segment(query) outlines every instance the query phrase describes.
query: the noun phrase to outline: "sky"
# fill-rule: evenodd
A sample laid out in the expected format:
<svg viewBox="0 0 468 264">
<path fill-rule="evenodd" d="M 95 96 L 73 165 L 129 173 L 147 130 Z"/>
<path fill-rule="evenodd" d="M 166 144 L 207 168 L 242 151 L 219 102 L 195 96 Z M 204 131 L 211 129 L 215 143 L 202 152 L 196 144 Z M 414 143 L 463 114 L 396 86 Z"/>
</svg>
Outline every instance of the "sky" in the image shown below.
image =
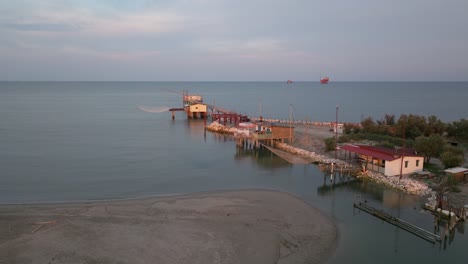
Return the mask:
<svg viewBox="0 0 468 264">
<path fill-rule="evenodd" d="M 329 76 L 332 81 L 468 81 L 468 0 L 231 0 L 4 0 L 0 0 L 0 80 L 7 81 L 282 81 L 290 79 L 296 81 L 318 81 L 321 76 Z"/>
</svg>

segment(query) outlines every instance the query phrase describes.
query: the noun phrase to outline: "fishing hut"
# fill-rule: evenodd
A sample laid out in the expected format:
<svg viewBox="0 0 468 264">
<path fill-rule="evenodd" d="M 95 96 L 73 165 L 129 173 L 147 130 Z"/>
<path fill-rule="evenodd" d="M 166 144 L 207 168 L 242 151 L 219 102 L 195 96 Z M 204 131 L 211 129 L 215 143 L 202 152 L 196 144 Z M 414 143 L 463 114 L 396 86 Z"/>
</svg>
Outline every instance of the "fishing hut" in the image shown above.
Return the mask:
<svg viewBox="0 0 468 264">
<path fill-rule="evenodd" d="M 183 103 L 183 107 L 179 108 L 173 108 L 169 109 L 172 115 L 172 119 L 175 119 L 175 112 L 183 111 L 186 112 L 188 118 L 201 118 L 205 119 L 207 117 L 208 109 L 209 108 L 207 104 L 203 104 L 203 97 L 199 95 L 190 95 L 187 90 L 182 92 Z"/>
<path fill-rule="evenodd" d="M 284 143 L 285 142 L 292 143 L 294 138 L 294 128 L 291 124 L 287 125 L 288 124 L 265 122 L 264 121 L 252 123 L 253 127 L 252 131 L 249 135 L 249 137 L 239 137 L 237 145 L 241 147 L 244 146 L 258 148 L 263 145 L 268 146 L 274 146 L 276 142 Z"/>
</svg>

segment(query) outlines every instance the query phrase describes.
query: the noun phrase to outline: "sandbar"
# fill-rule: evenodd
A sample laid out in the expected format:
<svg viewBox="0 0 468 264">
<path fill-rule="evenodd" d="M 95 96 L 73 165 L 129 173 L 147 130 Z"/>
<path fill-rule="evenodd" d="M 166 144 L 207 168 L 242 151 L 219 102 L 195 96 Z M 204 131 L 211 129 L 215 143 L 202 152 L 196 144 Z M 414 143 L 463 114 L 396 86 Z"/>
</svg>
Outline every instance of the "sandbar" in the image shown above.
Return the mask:
<svg viewBox="0 0 468 264">
<path fill-rule="evenodd" d="M 76 203 L 0 205 L 0 263 L 204 263 L 324 263 L 336 249 L 338 231 L 332 219 L 293 195 L 284 192 L 264 190 L 230 191 L 206 192 L 187 195 Z"/>
</svg>

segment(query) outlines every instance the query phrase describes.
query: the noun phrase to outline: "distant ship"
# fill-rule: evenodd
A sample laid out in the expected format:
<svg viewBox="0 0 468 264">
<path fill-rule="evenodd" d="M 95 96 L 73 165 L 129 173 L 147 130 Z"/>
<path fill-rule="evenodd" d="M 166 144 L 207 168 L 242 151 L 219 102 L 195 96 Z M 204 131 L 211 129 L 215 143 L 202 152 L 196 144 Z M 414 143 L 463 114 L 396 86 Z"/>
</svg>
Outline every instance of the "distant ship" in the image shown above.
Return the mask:
<svg viewBox="0 0 468 264">
<path fill-rule="evenodd" d="M 287 84 L 290 84 L 294 82 L 291 80 L 287 80 Z"/>
<path fill-rule="evenodd" d="M 329 80 L 329 77 L 323 77 L 325 78 L 320 78 L 320 83 L 323 84 L 328 84 Z"/>
</svg>

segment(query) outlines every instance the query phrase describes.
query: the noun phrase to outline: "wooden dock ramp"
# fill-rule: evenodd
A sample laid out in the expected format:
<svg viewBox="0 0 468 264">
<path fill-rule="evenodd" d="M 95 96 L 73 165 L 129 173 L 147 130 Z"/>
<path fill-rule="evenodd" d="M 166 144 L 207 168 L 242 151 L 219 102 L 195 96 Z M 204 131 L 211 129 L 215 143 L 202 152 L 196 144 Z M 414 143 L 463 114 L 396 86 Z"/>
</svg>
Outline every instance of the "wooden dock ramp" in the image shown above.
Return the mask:
<svg viewBox="0 0 468 264">
<path fill-rule="evenodd" d="M 284 151 L 267 146 L 263 144 L 260 144 L 264 147 L 281 158 L 292 164 L 306 164 L 310 163 L 310 162 L 303 158 L 296 155 L 291 154 Z"/>
<path fill-rule="evenodd" d="M 381 210 L 378 210 L 360 202 L 358 203 L 354 203 L 354 207 L 355 207 L 361 210 L 379 218 L 404 230 L 425 240 L 432 243 L 441 242 L 441 238 L 437 235 L 423 229 L 405 221 L 396 217 L 390 215 Z"/>
</svg>

